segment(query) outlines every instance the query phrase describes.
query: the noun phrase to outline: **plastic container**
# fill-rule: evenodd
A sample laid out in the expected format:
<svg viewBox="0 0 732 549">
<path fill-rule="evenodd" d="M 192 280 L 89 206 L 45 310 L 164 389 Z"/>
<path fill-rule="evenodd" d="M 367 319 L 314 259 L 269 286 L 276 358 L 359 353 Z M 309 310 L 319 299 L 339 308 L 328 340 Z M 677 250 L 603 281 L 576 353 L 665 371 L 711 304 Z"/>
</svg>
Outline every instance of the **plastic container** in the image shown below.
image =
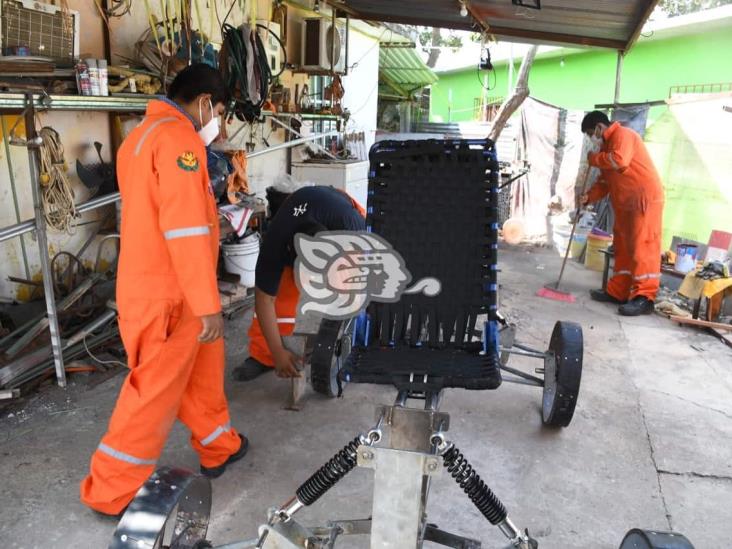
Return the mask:
<svg viewBox="0 0 732 549">
<path fill-rule="evenodd" d="M 99 59 L 97 63 L 98 67 L 98 75 L 99 81 L 100 95 L 105 96 L 109 96 L 108 83 L 108 65 L 106 59 Z"/>
<path fill-rule="evenodd" d="M 88 67 L 85 61 L 81 60 L 76 64 L 76 77 L 78 93 L 83 96 L 91 96 L 92 92 L 89 71 Z"/>
<path fill-rule="evenodd" d="M 612 237 L 591 233 L 587 235 L 587 250 L 585 256 L 585 267 L 591 270 L 599 271 L 603 271 L 605 262 L 605 256 L 599 251 L 606 250 L 612 243 Z"/>
<path fill-rule="evenodd" d="M 232 274 L 236 274 L 240 276 L 239 284 L 246 287 L 254 287 L 255 283 L 255 270 L 259 252 L 260 244 L 258 235 L 254 234 L 235 244 L 222 244 L 222 251 L 224 258 L 224 263 L 226 271 Z"/>
<path fill-rule="evenodd" d="M 698 246 L 694 244 L 678 244 L 676 247 L 676 252 L 677 254 L 674 269 L 678 272 L 685 274 L 695 269 L 698 252 Z"/>
<path fill-rule="evenodd" d="M 99 75 L 97 63 L 97 60 L 92 58 L 87 58 L 85 62 L 88 68 L 90 85 L 91 87 L 91 96 L 100 96 L 100 88 Z"/>
<path fill-rule="evenodd" d="M 570 245 L 570 250 L 569 257 L 573 259 L 579 259 L 586 245 L 588 236 L 587 232 L 580 233 L 578 227 Z"/>
</svg>

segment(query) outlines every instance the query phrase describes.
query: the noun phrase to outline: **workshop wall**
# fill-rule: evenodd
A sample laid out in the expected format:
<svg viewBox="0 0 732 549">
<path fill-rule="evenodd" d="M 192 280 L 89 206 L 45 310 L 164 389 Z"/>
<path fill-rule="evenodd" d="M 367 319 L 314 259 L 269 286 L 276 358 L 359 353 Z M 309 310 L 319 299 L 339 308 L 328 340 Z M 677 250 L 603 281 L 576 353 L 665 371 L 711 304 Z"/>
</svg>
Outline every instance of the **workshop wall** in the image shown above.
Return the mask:
<svg viewBox="0 0 732 549">
<path fill-rule="evenodd" d="M 379 43 L 377 30 L 368 31 L 366 23 L 353 23 L 349 37 L 349 63 L 359 62 L 342 81 L 346 92 L 342 106 L 350 109 L 353 115 L 347 126 L 348 131 L 365 131 L 368 147 L 374 142 L 376 123 Z M 52 125 L 60 134 L 77 203 L 89 199 L 89 193 L 75 175 L 75 164 L 77 157 L 83 162 L 93 162 L 97 156 L 91 145 L 94 141 L 102 142 L 104 159 L 109 161 L 111 152 L 109 114 L 101 112 L 50 112 L 39 114 L 40 125 Z M 3 146 L 0 151 L 0 223 L 4 226 L 33 218 L 33 211 L 26 148 L 10 146 L 7 152 Z M 25 300 L 32 296 L 32 287 L 9 282 L 8 275 L 40 281 L 40 262 L 33 234 L 24 235 L 28 267 L 27 273 L 19 237 L 0 243 L 0 301 Z M 119 64 L 134 56 L 134 44 L 148 27 L 148 16 L 143 2 L 134 2 L 130 14 L 110 20 L 111 62 Z M 83 0 L 69 0 L 69 8 L 80 12 L 81 21 L 80 50 L 82 57 L 104 58 L 104 24 L 94 3 Z M 248 169 L 251 190 L 264 197 L 264 189 L 287 171 L 287 152 L 283 149 L 249 160 Z M 114 216 L 114 206 L 83 214 L 73 235 L 49 232 L 50 256 L 61 250 L 76 252 L 98 225 L 92 222 L 107 216 Z M 244 128 L 232 142 L 241 148 L 250 141 L 255 143 L 255 151 L 266 148 L 264 138 L 270 146 L 284 142 L 285 132 L 268 121 Z M 300 21 L 317 13 L 288 6 L 288 58 L 299 64 L 300 48 Z M 213 42 L 220 43 L 221 38 L 217 19 L 225 17 L 225 13 L 216 14 L 213 3 L 200 2 L 202 26 Z M 308 80 L 308 75 L 285 72 L 279 80 L 293 91 L 296 83 L 301 88 Z M 255 16 L 260 19 L 269 19 L 271 1 L 257 0 Z M 250 17 L 250 11 L 243 12 L 237 2 L 228 20 L 236 25 Z M 16 217 L 9 174 L 11 169 L 16 187 L 20 216 Z M 91 244 L 82 258 L 86 261 L 94 261 L 97 245 Z M 3 120 L 6 131 L 13 127 L 16 117 L 7 115 Z M 226 129 L 231 136 L 244 124 L 236 120 Z M 300 150 L 292 149 L 293 160 L 299 160 Z M 311 133 L 308 124 L 303 124 L 302 134 Z M 325 16 L 328 10 L 322 10 L 320 16 Z M 112 255 L 111 246 L 105 257 Z M 18 134 L 24 135 L 22 124 Z M 153 6 L 155 17 L 160 17 Z M 194 24 L 198 20 L 194 12 Z"/>
<path fill-rule="evenodd" d="M 39 113 L 38 127 L 49 125 L 58 131 L 65 149 L 65 157 L 69 170 L 68 174 L 73 186 L 77 203 L 86 200 L 89 196 L 87 189 L 82 185 L 75 172 L 76 159 L 80 158 L 84 162 L 94 162 L 96 154 L 91 145 L 94 141 L 101 141 L 105 160 L 109 159 L 110 150 L 110 133 L 107 113 L 85 112 L 55 112 Z M 4 145 L 0 149 L 0 224 L 5 227 L 34 217 L 30 182 L 28 154 L 26 148 L 10 145 L 7 150 Z M 8 276 L 41 280 L 40 260 L 36 241 L 33 233 L 23 235 L 27 259 L 27 272 L 23 257 L 20 237 L 0 243 L 0 301 L 25 300 L 33 295 L 32 287 L 9 282 Z M 104 58 L 103 22 L 93 2 L 82 0 L 68 0 L 69 9 L 79 11 L 81 21 L 80 52 L 83 57 Z M 89 237 L 96 225 L 93 221 L 107 215 L 114 215 L 114 209 L 110 207 L 83 214 L 73 234 L 59 233 L 49 229 L 48 238 L 51 257 L 61 249 L 75 253 Z M 11 130 L 17 116 L 2 116 L 3 128 L 6 133 Z M 86 261 L 94 261 L 97 246 L 91 245 L 82 258 Z M 11 185 L 12 180 L 15 185 L 18 199 L 19 219 L 16 215 Z M 21 138 L 26 135 L 22 123 L 15 131 Z"/>
</svg>

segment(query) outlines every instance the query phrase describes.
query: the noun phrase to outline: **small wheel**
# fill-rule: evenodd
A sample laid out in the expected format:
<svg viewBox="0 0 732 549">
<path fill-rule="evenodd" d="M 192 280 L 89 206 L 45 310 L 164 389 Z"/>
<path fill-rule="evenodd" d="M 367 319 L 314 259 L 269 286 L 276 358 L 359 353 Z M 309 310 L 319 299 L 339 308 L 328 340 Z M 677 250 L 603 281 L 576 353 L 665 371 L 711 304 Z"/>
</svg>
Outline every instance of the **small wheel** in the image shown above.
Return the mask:
<svg viewBox="0 0 732 549">
<path fill-rule="evenodd" d="M 351 343 L 355 322 L 355 318 L 343 321 L 323 319 L 316 337 L 311 360 L 311 381 L 313 389 L 319 393 L 332 398 L 338 396 L 339 391 L 338 384 L 338 374 L 348 356 L 351 352 Z"/>
<path fill-rule="evenodd" d="M 621 544 L 620 549 L 695 549 L 690 541 L 684 536 L 680 534 L 671 532 L 659 532 L 647 530 L 635 529 L 631 529 L 626 535 Z"/>
<path fill-rule="evenodd" d="M 555 325 L 550 342 L 544 369 L 544 385 L 542 405 L 542 418 L 544 425 L 566 427 L 571 422 L 578 397 L 582 370 L 583 350 L 583 336 L 581 327 L 577 324 L 572 322 L 558 321 Z"/>
<path fill-rule="evenodd" d="M 115 531 L 109 549 L 131 549 L 141 547 L 179 549 L 200 549 L 207 546 L 206 538 L 211 506 L 211 485 L 208 479 L 185 469 L 169 467 L 163 467 L 154 472 L 138 492 L 123 515 Z"/>
</svg>

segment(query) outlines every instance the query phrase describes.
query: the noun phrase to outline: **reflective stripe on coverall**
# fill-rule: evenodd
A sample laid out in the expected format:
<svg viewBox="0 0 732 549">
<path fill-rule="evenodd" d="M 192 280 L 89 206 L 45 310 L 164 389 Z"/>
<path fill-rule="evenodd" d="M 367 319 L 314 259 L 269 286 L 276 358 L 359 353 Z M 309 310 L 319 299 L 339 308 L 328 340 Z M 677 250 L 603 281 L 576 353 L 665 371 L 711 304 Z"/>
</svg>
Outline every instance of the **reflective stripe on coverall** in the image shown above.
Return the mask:
<svg viewBox="0 0 732 549">
<path fill-rule="evenodd" d="M 189 117 L 164 101 L 150 101 L 144 121 L 132 131 L 119 150 L 117 162 L 122 205 L 121 247 L 117 285 L 120 330 L 131 370 L 123 384 L 107 430 L 91 460 L 91 471 L 81 484 L 81 502 L 105 514 L 118 514 L 129 502 L 154 469 L 176 417 L 191 430 L 191 443 L 204 467 L 218 466 L 240 448 L 241 440 L 229 422 L 228 407 L 224 392 L 224 339 L 205 345 L 197 341 L 203 325 L 198 317 L 221 312 L 216 276 L 219 232 L 215 201 L 209 187 L 205 148 Z"/>
<path fill-rule="evenodd" d="M 600 152 L 589 155 L 589 165 L 600 168 L 601 176 L 588 193 L 589 203 L 595 202 L 608 194 L 615 214 L 614 232 L 614 276 L 608 281 L 607 292 L 619 300 L 632 299 L 637 296 L 644 296 L 651 300 L 655 299 L 660 283 L 662 218 L 664 197 L 662 183 L 645 146 L 639 134 L 615 122 L 603 133 L 604 143 Z"/>
<path fill-rule="evenodd" d="M 280 337 L 292 335 L 295 325 L 297 304 L 299 299 L 299 291 L 296 285 L 292 268 L 286 267 L 283 271 L 275 302 L 275 308 Z M 255 316 L 248 332 L 249 344 L 249 355 L 262 364 L 270 367 L 274 367 L 274 359 L 262 332 L 258 319 Z M 348 197 L 354 208 L 359 212 L 361 216 L 366 217 L 366 209 L 344 191 L 340 191 Z"/>
</svg>

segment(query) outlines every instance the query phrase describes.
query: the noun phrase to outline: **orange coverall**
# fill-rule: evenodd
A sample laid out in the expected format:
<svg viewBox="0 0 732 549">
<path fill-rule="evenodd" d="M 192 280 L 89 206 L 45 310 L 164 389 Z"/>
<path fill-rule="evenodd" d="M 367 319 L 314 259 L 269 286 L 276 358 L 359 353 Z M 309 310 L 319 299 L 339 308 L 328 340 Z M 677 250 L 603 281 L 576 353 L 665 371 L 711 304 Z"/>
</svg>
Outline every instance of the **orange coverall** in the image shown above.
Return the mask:
<svg viewBox="0 0 732 549">
<path fill-rule="evenodd" d="M 614 232 L 614 274 L 607 284 L 607 293 L 620 300 L 628 300 L 638 296 L 644 296 L 651 300 L 655 299 L 660 284 L 662 216 L 664 196 L 662 183 L 640 135 L 615 121 L 603 134 L 604 142 L 600 151 L 589 155 L 589 165 L 600 168 L 601 176 L 588 193 L 588 202 L 595 202 L 608 194 L 615 214 Z"/>
<path fill-rule="evenodd" d="M 125 508 L 154 469 L 176 417 L 191 430 L 191 444 L 205 467 L 219 466 L 241 447 L 238 433 L 231 428 L 224 388 L 224 340 L 202 345 L 197 338 L 203 328 L 199 317 L 221 311 L 216 275 L 219 242 L 217 210 L 207 174 L 205 147 L 189 117 L 164 101 L 150 101 L 143 122 L 131 132 L 118 151 L 117 166 L 122 203 L 121 246 L 117 284 L 120 332 L 127 354 L 130 371 L 123 384 L 107 430 L 93 456 L 89 475 L 81 483 L 81 501 L 90 507 L 106 514 L 116 514 Z"/>
<path fill-rule="evenodd" d="M 293 333 L 296 317 L 296 311 L 299 298 L 299 290 L 296 285 L 292 267 L 286 267 L 283 271 L 277 295 L 275 301 L 275 308 L 280 336 L 288 336 Z M 274 359 L 266 341 L 257 318 L 255 316 L 248 332 L 250 356 L 262 364 L 267 366 L 274 367 Z M 353 197 L 347 195 L 355 209 L 364 217 L 366 217 L 366 210 Z"/>
</svg>

